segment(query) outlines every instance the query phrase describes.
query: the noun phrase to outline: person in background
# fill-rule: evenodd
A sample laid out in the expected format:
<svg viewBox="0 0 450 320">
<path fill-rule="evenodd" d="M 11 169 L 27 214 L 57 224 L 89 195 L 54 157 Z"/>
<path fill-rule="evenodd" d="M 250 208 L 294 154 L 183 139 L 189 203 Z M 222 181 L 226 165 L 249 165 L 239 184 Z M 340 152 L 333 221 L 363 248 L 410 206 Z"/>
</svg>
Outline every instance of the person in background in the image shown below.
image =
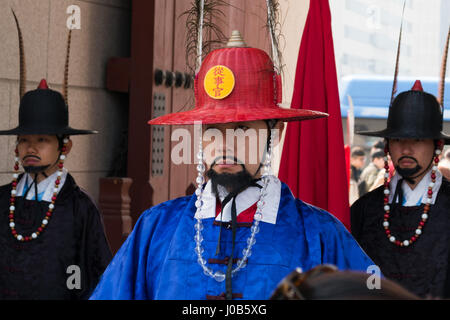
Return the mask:
<svg viewBox="0 0 450 320">
<path fill-rule="evenodd" d="M 450 149 L 448 149 L 445 153 L 443 158 L 440 162 L 438 168 L 439 170 L 445 178 L 445 179 L 450 180 Z"/>
<path fill-rule="evenodd" d="M 352 148 L 351 155 L 350 163 L 351 167 L 351 179 L 352 179 L 358 183 L 360 178 L 360 176 L 364 167 L 366 159 L 366 156 L 364 151 L 362 147 L 357 146 Z"/>
<path fill-rule="evenodd" d="M 384 150 L 385 148 L 385 143 L 384 139 L 380 139 L 376 141 L 371 148 L 370 152 L 371 154 L 375 152 L 375 150 Z"/>
<path fill-rule="evenodd" d="M 383 171 L 384 163 L 384 158 L 385 156 L 384 149 L 373 149 L 371 153 L 371 161 L 369 165 L 363 170 L 361 174 L 360 179 L 358 186 L 359 194 L 360 197 L 370 191 L 377 181 L 378 176 L 380 171 Z"/>
<path fill-rule="evenodd" d="M 364 167 L 366 158 L 364 150 L 361 147 L 357 146 L 353 147 L 351 151 L 350 166 L 351 172 L 350 170 L 349 199 L 349 203 L 350 205 L 359 198 L 358 184 L 363 167 Z"/>
</svg>

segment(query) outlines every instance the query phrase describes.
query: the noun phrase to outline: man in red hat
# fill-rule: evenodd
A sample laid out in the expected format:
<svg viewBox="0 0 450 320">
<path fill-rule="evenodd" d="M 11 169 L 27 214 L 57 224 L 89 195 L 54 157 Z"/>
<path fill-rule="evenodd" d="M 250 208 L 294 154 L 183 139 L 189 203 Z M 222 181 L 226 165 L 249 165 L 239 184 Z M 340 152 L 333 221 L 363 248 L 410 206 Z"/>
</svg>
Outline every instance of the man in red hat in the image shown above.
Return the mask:
<svg viewBox="0 0 450 320">
<path fill-rule="evenodd" d="M 247 47 L 235 32 L 233 37 L 226 48 L 215 50 L 206 57 L 196 77 L 196 107 L 192 110 L 163 116 L 149 121 L 151 125 L 199 124 L 203 139 L 198 141 L 197 188 L 194 195 L 169 201 L 149 209 L 142 214 L 134 229 L 105 272 L 91 299 L 268 299 L 284 276 L 297 267 L 307 270 L 324 263 L 334 264 L 343 269 L 367 270 L 372 263 L 340 222 L 328 213 L 294 198 L 288 187 L 271 174 L 272 151 L 283 128 L 283 121 L 304 120 L 325 117 L 323 113 L 306 110 L 285 109 L 278 107 L 281 97 L 281 82 L 268 55 L 262 50 Z M 243 138 L 240 143 L 232 143 L 236 139 Z"/>
<path fill-rule="evenodd" d="M 19 125 L 15 129 L 0 131 L 0 135 L 8 135 L 17 136 L 14 171 L 11 183 L 0 187 L 0 299 L 15 300 L 36 300 L 85 299 L 89 297 L 112 256 L 105 234 L 100 214 L 92 199 L 78 187 L 73 178 L 64 167 L 64 162 L 72 147 L 70 136 L 97 133 L 96 131 L 73 129 L 68 124 L 67 83 L 64 84 L 65 95 L 48 88 L 46 81 L 42 80 L 38 88 L 24 93 L 25 77 L 21 72 L 20 89 Z M 23 46 L 20 40 L 21 55 L 23 55 Z M 24 66 L 24 59 L 21 59 L 21 70 Z M 20 174 L 20 164 L 25 172 Z"/>
<path fill-rule="evenodd" d="M 385 276 L 396 281 L 419 296 L 450 297 L 450 221 L 448 211 L 450 200 L 450 184 L 438 170 L 439 157 L 445 143 L 449 143 L 450 137 L 442 132 L 443 108 L 434 96 L 423 91 L 421 83 L 417 81 L 411 90 L 399 94 L 390 107 L 386 129 L 375 132 L 360 132 L 359 134 L 385 138 L 385 174 L 384 185 L 365 195 L 351 206 L 351 221 L 352 233 L 367 253 L 381 269 Z M 395 174 L 389 182 L 388 153 L 391 158 L 396 170 Z"/>
</svg>

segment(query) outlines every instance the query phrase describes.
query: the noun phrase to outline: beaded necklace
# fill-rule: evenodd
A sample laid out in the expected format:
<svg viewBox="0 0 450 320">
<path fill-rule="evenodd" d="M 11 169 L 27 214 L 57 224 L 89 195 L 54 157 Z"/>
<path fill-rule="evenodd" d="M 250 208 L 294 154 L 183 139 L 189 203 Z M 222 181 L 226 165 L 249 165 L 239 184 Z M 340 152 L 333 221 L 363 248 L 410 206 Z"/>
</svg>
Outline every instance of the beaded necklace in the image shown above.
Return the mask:
<svg viewBox="0 0 450 320">
<path fill-rule="evenodd" d="M 421 216 L 421 220 L 418 225 L 416 229 L 414 234 L 408 239 L 403 240 L 398 240 L 392 233 L 390 229 L 390 210 L 391 208 L 389 204 L 390 186 L 389 179 L 389 168 L 387 155 L 388 151 L 387 147 L 385 150 L 386 155 L 384 159 L 385 163 L 384 190 L 384 210 L 385 212 L 383 222 L 383 228 L 385 229 L 385 233 L 390 242 L 394 244 L 399 247 L 407 247 L 411 245 L 416 242 L 423 232 L 423 229 L 429 217 L 429 213 L 433 195 L 433 188 L 436 182 L 436 171 L 438 170 L 439 158 L 440 153 L 441 155 L 441 150 L 442 144 L 439 140 L 435 152 L 433 162 L 434 163 L 431 172 L 431 182 L 428 187 L 426 203 L 425 205 L 423 214 Z"/>
<path fill-rule="evenodd" d="M 15 149 L 15 162 L 11 193 L 9 213 L 9 226 L 11 230 L 11 234 L 20 242 L 28 242 L 37 239 L 42 233 L 46 228 L 49 222 L 55 207 L 55 203 L 61 182 L 61 178 L 63 174 L 63 165 L 66 158 L 65 153 L 67 149 L 68 138 L 63 139 L 63 146 L 61 150 L 61 155 L 59 156 L 58 167 L 58 171 L 52 195 L 51 202 L 48 207 L 48 210 L 45 216 L 37 230 L 26 236 L 18 233 L 16 229 L 15 217 L 15 204 L 17 193 L 16 187 L 18 183 L 17 180 L 19 176 L 19 163 L 18 148 Z"/>
</svg>

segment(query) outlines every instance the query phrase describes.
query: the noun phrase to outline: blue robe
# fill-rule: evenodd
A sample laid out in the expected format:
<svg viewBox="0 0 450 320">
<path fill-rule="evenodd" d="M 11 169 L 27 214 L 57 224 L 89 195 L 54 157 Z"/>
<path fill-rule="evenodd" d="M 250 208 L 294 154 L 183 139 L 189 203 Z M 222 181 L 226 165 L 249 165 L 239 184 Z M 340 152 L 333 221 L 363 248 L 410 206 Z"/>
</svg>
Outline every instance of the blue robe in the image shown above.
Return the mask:
<svg viewBox="0 0 450 320">
<path fill-rule="evenodd" d="M 205 275 L 197 260 L 194 237 L 196 232 L 194 228 L 196 221 L 194 217 L 196 196 L 188 196 L 165 202 L 144 212 L 136 223 L 135 228 L 111 262 L 90 299 L 164 299 L 200 300 L 225 294 L 225 282 L 219 282 Z M 279 207 L 276 224 L 261 222 L 258 234 L 246 267 L 238 272 L 232 279 L 233 294 L 242 299 L 268 299 L 281 280 L 298 266 L 306 271 L 318 265 L 327 263 L 336 265 L 340 269 L 348 269 L 366 272 L 367 267 L 374 264 L 363 251 L 351 235 L 337 219 L 325 211 L 295 199 L 287 186 L 282 183 Z M 230 254 L 232 242 L 232 234 L 230 229 L 222 228 L 220 256 L 215 256 L 220 226 L 213 224 L 214 218 L 203 219 L 203 255 L 204 259 L 224 259 Z M 234 257 L 241 257 L 250 233 L 250 228 L 242 227 L 237 229 Z M 207 263 L 208 267 L 214 271 L 221 270 L 226 273 L 226 265 Z"/>
</svg>

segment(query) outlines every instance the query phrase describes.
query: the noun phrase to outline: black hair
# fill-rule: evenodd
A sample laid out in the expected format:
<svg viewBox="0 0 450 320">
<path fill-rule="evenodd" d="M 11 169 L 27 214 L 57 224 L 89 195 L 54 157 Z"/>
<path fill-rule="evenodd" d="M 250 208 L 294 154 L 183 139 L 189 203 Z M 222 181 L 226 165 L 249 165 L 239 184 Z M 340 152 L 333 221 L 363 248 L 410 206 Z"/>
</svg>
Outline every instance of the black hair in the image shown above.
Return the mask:
<svg viewBox="0 0 450 320">
<path fill-rule="evenodd" d="M 375 159 L 380 158 L 384 158 L 385 154 L 385 153 L 383 149 L 375 149 L 371 154 L 371 160 L 373 161 Z"/>
<path fill-rule="evenodd" d="M 371 147 L 375 149 L 380 149 L 384 150 L 385 146 L 385 144 L 384 139 L 380 139 L 382 140 L 379 140 Z"/>
<path fill-rule="evenodd" d="M 364 150 L 360 147 L 354 147 L 351 151 L 351 157 L 365 156 L 365 154 Z"/>
</svg>

